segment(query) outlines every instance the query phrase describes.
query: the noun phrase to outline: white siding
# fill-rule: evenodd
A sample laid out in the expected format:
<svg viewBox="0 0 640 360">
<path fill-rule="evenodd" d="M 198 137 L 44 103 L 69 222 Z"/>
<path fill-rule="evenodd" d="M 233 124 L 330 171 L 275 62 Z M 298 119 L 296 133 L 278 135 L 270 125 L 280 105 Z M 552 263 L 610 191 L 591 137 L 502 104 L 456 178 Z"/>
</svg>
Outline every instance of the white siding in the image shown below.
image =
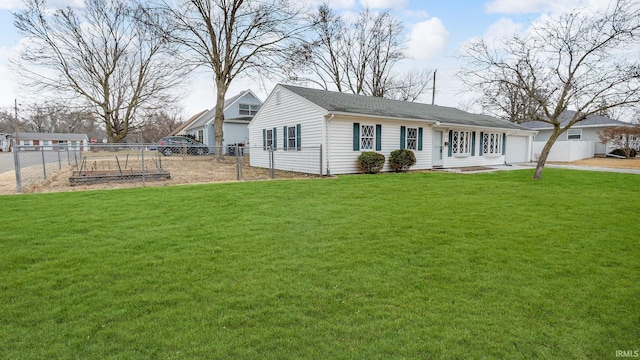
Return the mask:
<svg viewBox="0 0 640 360">
<path fill-rule="evenodd" d="M 329 165 L 332 174 L 339 174 L 356 173 L 360 172 L 357 163 L 358 156 L 364 151 L 374 151 L 376 150 L 365 150 L 353 151 L 353 124 L 358 123 L 361 125 L 381 125 L 382 136 L 381 137 L 381 150 L 376 152 L 383 154 L 387 160 L 382 171 L 391 171 L 388 162 L 391 151 L 400 149 L 400 130 L 401 126 L 416 128 L 423 127 L 423 146 L 421 151 L 413 150 L 416 157 L 416 164 L 410 169 L 414 170 L 425 169 L 431 169 L 432 154 L 432 127 L 427 123 L 416 121 L 397 121 L 369 118 L 359 118 L 354 117 L 348 118 L 333 119 L 329 124 L 329 146 L 330 154 Z"/>
<path fill-rule="evenodd" d="M 276 129 L 276 135 L 275 168 L 280 170 L 295 171 L 311 173 L 319 173 L 321 169 L 319 148 L 323 142 L 324 134 L 324 116 L 326 112 L 287 90 L 280 88 L 276 88 L 262 106 L 261 110 L 254 118 L 249 126 L 249 133 L 251 150 L 250 165 L 258 167 L 269 167 L 268 151 L 263 150 L 263 129 Z M 299 123 L 301 127 L 300 134 L 302 151 L 284 150 L 284 142 L 285 137 L 283 126 L 295 127 Z M 276 92 L 280 92 L 280 104 L 276 103 Z M 326 166 L 322 166 L 325 173 Z M 326 154 L 322 157 L 326 159 Z"/>
<path fill-rule="evenodd" d="M 506 159 L 507 163 L 530 162 L 530 153 L 531 153 L 529 145 L 529 137 L 512 135 L 513 136 L 507 136 Z"/>
</svg>

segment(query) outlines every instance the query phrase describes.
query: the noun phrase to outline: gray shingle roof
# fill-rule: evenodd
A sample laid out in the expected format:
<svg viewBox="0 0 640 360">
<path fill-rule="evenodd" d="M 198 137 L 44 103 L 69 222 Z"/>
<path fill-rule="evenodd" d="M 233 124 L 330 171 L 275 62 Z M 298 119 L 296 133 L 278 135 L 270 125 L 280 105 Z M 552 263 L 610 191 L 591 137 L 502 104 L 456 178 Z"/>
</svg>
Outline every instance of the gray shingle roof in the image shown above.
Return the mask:
<svg viewBox="0 0 640 360">
<path fill-rule="evenodd" d="M 380 116 L 392 119 L 411 119 L 433 121 L 439 121 L 444 124 L 499 128 L 504 129 L 531 130 L 517 124 L 497 118 L 485 115 L 469 113 L 455 108 L 381 98 L 321 90 L 280 84 L 285 88 L 321 107 L 329 112 L 334 112 L 364 115 Z"/>
<path fill-rule="evenodd" d="M 67 133 L 36 133 L 18 132 L 19 139 L 24 140 L 51 140 L 74 141 L 81 141 L 87 139 L 87 134 Z M 13 133 L 11 137 L 15 137 L 15 133 Z"/>
<path fill-rule="evenodd" d="M 572 128 L 579 128 L 587 126 L 616 126 L 631 125 L 628 123 L 624 122 L 598 115 L 591 115 L 584 120 L 573 125 Z M 544 129 L 551 129 L 554 127 L 550 124 L 545 122 L 537 121 L 530 121 L 521 124 L 521 125 L 533 130 Z M 561 126 L 565 126 L 570 120 L 574 115 L 577 112 L 568 110 L 562 113 L 559 118 Z"/>
</svg>

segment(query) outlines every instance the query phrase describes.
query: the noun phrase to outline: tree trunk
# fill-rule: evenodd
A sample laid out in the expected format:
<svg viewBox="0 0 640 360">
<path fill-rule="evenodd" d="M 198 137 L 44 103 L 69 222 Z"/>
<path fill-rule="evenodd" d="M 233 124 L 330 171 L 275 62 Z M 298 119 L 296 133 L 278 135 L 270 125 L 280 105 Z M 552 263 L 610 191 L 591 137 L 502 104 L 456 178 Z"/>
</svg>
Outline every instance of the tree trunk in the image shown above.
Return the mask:
<svg viewBox="0 0 640 360">
<path fill-rule="evenodd" d="M 224 137 L 223 132 L 224 110 L 224 105 L 225 97 L 227 89 L 226 85 L 222 82 L 218 80 L 217 87 L 217 96 L 215 110 L 213 129 L 214 129 L 214 135 L 215 157 L 218 161 L 222 160 L 224 154 L 223 143 Z"/>
<path fill-rule="evenodd" d="M 559 127 L 555 127 L 552 134 L 546 143 L 538 159 L 535 172 L 534 173 L 533 180 L 538 180 L 541 178 L 543 169 L 546 163 L 549 154 L 552 147 L 556 141 L 558 137 L 562 134 L 562 132 Z"/>
</svg>

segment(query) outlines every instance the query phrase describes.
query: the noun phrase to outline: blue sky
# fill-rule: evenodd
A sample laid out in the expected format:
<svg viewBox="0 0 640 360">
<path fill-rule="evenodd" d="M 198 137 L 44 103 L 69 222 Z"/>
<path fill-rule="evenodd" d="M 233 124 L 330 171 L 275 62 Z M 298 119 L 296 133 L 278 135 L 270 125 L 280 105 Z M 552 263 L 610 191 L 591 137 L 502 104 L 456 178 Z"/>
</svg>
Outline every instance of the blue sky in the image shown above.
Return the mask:
<svg viewBox="0 0 640 360">
<path fill-rule="evenodd" d="M 579 5 L 586 7 L 605 7 L 609 0 L 410 0 L 329 0 L 329 5 L 339 12 L 347 14 L 356 13 L 365 6 L 375 9 L 391 9 L 402 19 L 406 29 L 407 52 L 413 58 L 402 65 L 408 68 L 425 68 L 438 70 L 436 86 L 436 104 L 464 108 L 470 108 L 470 98 L 462 93 L 464 87 L 453 76 L 461 65 L 457 58 L 461 45 L 475 37 L 495 37 L 523 28 L 543 15 L 551 15 L 572 9 Z M 13 106 L 15 98 L 20 103 L 36 101 L 28 90 L 20 87 L 20 80 L 9 65 L 9 59 L 14 58 L 21 39 L 13 24 L 12 12 L 19 11 L 21 0 L 0 0 L 0 107 Z M 210 75 L 204 74 L 193 77 L 188 86 L 184 98 L 184 116 L 213 107 L 215 101 L 214 90 Z M 275 83 L 267 83 L 264 88 L 248 79 L 242 78 L 234 83 L 228 93 L 228 98 L 249 87 L 264 100 Z M 78 4 L 82 0 L 49 0 L 50 5 Z M 419 101 L 430 102 L 431 95 L 430 91 Z M 309 0 L 315 5 L 323 1 Z"/>
</svg>

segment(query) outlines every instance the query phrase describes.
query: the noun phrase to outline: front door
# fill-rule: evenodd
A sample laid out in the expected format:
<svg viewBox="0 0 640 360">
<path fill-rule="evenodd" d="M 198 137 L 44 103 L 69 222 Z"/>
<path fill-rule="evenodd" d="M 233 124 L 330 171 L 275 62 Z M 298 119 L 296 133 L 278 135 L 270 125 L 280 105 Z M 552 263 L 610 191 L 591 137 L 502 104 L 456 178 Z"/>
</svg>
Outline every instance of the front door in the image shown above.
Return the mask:
<svg viewBox="0 0 640 360">
<path fill-rule="evenodd" d="M 432 167 L 443 167 L 443 132 L 439 130 L 435 130 L 433 138 L 433 146 Z"/>
</svg>

